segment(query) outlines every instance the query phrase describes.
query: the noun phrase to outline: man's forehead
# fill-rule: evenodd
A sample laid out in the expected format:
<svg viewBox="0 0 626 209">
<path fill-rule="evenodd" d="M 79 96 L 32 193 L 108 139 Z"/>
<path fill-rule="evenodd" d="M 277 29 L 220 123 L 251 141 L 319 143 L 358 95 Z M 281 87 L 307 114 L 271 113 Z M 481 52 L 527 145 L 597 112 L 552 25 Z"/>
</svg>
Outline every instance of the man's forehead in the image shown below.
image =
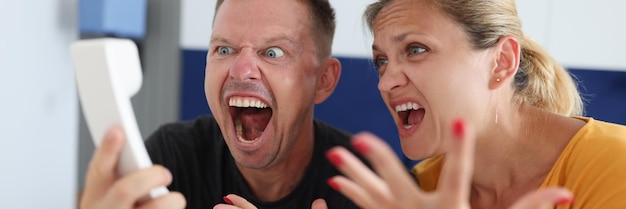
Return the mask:
<svg viewBox="0 0 626 209">
<path fill-rule="evenodd" d="M 311 20 L 309 15 L 310 11 L 305 3 L 297 0 L 244 1 L 237 0 L 224 1 L 218 10 L 214 20 L 213 29 L 211 36 L 211 45 L 218 43 L 227 44 L 233 46 L 239 46 L 245 44 L 252 44 L 256 46 L 264 46 L 269 44 L 284 45 L 288 45 L 296 47 L 303 47 L 313 41 L 313 34 L 311 28 Z"/>
<path fill-rule="evenodd" d="M 311 12 L 307 4 L 298 0 L 272 0 L 262 1 L 254 0 L 250 1 L 240 0 L 230 0 L 228 1 L 224 1 L 221 5 L 215 12 L 214 20 L 218 19 L 221 16 L 225 16 L 229 18 L 239 17 L 244 18 L 260 19 L 261 18 L 270 18 L 274 17 L 278 19 L 289 20 L 293 20 L 300 19 L 297 21 L 308 20 Z M 284 18 L 285 15 L 289 18 Z"/>
</svg>

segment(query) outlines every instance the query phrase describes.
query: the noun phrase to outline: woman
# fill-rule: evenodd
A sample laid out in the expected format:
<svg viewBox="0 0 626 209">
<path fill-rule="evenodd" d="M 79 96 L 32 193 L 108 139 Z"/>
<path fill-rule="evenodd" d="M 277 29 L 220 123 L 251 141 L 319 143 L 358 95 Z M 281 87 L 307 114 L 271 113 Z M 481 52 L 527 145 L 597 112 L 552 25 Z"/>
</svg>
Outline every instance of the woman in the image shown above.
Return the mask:
<svg viewBox="0 0 626 209">
<path fill-rule="evenodd" d="M 626 208 L 626 155 L 626 127 L 582 117 L 571 117 L 582 113 L 582 103 L 574 82 L 567 72 L 537 44 L 522 33 L 521 26 L 513 0 L 380 0 L 367 8 L 365 18 L 374 35 L 373 58 L 380 75 L 378 88 L 397 125 L 403 151 L 410 159 L 425 159 L 412 170 L 423 192 L 415 187 L 389 149 L 372 135 L 365 134 L 357 135 L 353 141 L 355 148 L 371 161 L 379 176 L 361 164 L 343 148 L 333 148 L 326 155 L 349 179 L 341 176 L 330 179 L 329 184 L 364 208 L 430 208 L 537 208 L 537 204 L 556 204 L 560 208 Z M 562 190 L 544 190 L 542 195 L 534 194 L 514 206 L 515 201 L 538 188 L 563 187 L 570 190 L 572 194 Z M 473 128 L 466 127 L 462 121 L 452 122 L 461 117 Z"/>
</svg>

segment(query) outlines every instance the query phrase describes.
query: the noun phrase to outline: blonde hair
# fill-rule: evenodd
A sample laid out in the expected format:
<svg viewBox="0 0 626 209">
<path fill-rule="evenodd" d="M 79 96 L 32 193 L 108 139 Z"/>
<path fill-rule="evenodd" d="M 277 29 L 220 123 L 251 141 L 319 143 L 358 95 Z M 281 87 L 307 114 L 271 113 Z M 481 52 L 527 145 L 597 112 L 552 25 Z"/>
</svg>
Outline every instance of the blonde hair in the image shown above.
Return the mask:
<svg viewBox="0 0 626 209">
<path fill-rule="evenodd" d="M 514 0 L 420 0 L 438 8 L 459 24 L 467 34 L 474 49 L 486 49 L 495 45 L 503 35 L 512 35 L 520 41 L 521 49 L 520 65 L 514 78 L 513 87 L 515 91 L 514 100 L 525 103 L 550 112 L 566 116 L 579 115 L 583 113 L 583 103 L 575 82 L 570 74 L 536 42 L 521 32 L 521 25 Z M 371 31 L 376 17 L 381 10 L 394 0 L 380 0 L 369 5 L 364 14 L 364 19 Z"/>
</svg>

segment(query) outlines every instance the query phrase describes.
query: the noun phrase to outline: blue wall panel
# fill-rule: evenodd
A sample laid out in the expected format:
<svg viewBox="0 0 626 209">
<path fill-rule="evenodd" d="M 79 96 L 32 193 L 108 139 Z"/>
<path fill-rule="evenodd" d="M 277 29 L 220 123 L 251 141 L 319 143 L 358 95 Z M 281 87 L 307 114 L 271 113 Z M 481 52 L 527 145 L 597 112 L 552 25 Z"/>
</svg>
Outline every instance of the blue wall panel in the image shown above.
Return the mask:
<svg viewBox="0 0 626 209">
<path fill-rule="evenodd" d="M 144 38 L 146 30 L 147 10 L 147 0 L 79 0 L 79 29 L 81 34 L 90 35 L 102 35 L 136 39 Z"/>
<path fill-rule="evenodd" d="M 579 89 L 585 102 L 585 115 L 601 120 L 626 125 L 626 72 L 593 70 L 577 69 L 570 69 L 570 71 L 579 81 Z"/>
<path fill-rule="evenodd" d="M 316 106 L 315 117 L 349 132 L 354 133 L 367 130 L 387 140 L 408 167 L 416 163 L 407 159 L 401 153 L 397 132 L 389 113 L 382 100 L 377 89 L 378 76 L 369 59 L 359 58 L 339 57 L 342 64 L 342 74 L 338 85 L 333 95 L 325 102 Z M 572 69 L 571 73 L 579 79 L 581 91 L 586 96 L 586 115 L 601 120 L 622 124 L 626 124 L 626 72 L 605 71 L 578 69 Z M 203 86 L 206 50 L 183 50 L 183 71 L 181 114 L 181 120 L 188 120 L 204 114 L 211 114 L 205 99 Z"/>
<path fill-rule="evenodd" d="M 204 92 L 204 81 L 206 58 L 207 50 L 183 50 L 182 55 L 182 70 L 183 68 L 181 87 L 181 92 L 180 116 L 182 120 L 190 120 L 201 115 L 211 114 L 210 113 Z"/>
</svg>

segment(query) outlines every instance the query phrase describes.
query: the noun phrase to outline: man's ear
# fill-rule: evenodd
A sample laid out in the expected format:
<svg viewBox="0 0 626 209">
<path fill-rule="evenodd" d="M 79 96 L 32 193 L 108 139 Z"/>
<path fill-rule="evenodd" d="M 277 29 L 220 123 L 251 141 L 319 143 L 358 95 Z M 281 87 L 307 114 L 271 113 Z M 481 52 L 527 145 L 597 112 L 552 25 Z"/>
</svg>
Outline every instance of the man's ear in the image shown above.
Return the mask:
<svg viewBox="0 0 626 209">
<path fill-rule="evenodd" d="M 315 104 L 321 103 L 327 99 L 333 92 L 339 80 L 341 72 L 341 65 L 338 59 L 334 58 L 327 59 L 322 67 L 322 71 L 318 81 L 317 89 L 316 90 L 314 100 Z"/>
<path fill-rule="evenodd" d="M 495 89 L 499 88 L 505 83 L 510 83 L 509 81 L 514 78 L 514 76 L 519 68 L 521 52 L 521 47 L 519 41 L 515 37 L 511 36 L 502 36 L 498 42 L 495 47 L 496 56 L 495 65 L 493 69 L 492 76 L 489 83 L 489 89 Z"/>
</svg>

